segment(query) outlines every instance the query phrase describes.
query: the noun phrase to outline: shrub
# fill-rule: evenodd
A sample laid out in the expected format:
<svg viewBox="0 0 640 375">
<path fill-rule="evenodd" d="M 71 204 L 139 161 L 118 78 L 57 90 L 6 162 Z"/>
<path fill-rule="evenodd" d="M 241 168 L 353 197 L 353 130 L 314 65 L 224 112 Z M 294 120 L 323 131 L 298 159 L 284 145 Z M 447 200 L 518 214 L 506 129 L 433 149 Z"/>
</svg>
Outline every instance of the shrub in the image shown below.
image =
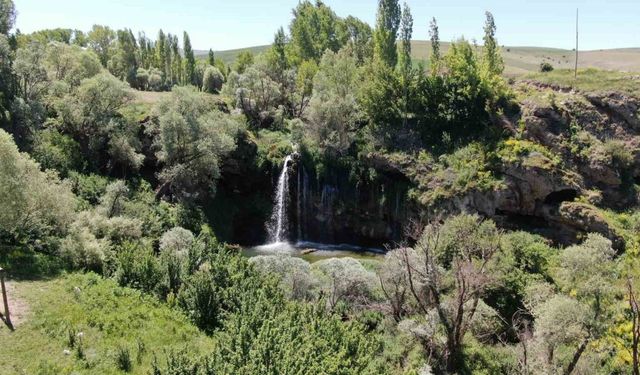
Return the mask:
<svg viewBox="0 0 640 375">
<path fill-rule="evenodd" d="M 71 172 L 68 179 L 71 183 L 73 191 L 78 197 L 91 205 L 97 205 L 101 196 L 105 193 L 109 180 L 108 178 L 97 174 L 89 174 L 87 175 L 75 172 Z"/>
<path fill-rule="evenodd" d="M 115 356 L 116 365 L 118 369 L 125 372 L 129 372 L 132 370 L 133 366 L 129 349 L 123 346 L 117 348 Z"/>
<path fill-rule="evenodd" d="M 521 140 L 510 138 L 500 143 L 497 154 L 500 159 L 505 163 L 516 163 L 526 167 L 533 167 L 550 170 L 558 166 L 561 162 L 560 157 L 544 146 L 527 140 Z"/>
<path fill-rule="evenodd" d="M 359 111 L 356 98 L 359 80 L 356 60 L 350 50 L 344 49 L 337 53 L 328 50 L 322 58 L 318 72 L 315 76 L 313 83 L 313 93 L 309 105 L 309 122 L 306 127 L 307 132 L 312 140 L 323 150 L 327 150 L 334 154 L 343 155 L 354 141 L 356 128 L 355 124 L 359 116 Z"/>
<path fill-rule="evenodd" d="M 224 82 L 224 77 L 218 68 L 212 66 L 208 66 L 204 72 L 202 90 L 209 93 L 214 94 L 219 93 L 221 89 Z"/>
<path fill-rule="evenodd" d="M 116 250 L 116 258 L 117 266 L 115 278 L 121 286 L 128 286 L 137 288 L 147 292 L 155 291 L 161 279 L 160 267 L 157 259 L 150 248 L 142 246 L 138 243 L 134 243 L 126 242 Z"/>
<path fill-rule="evenodd" d="M 97 272 L 101 272 L 104 258 L 109 246 L 107 241 L 98 239 L 85 227 L 75 227 L 70 234 L 61 241 L 59 254 L 64 261 L 70 266 L 77 269 L 92 270 Z"/>
<path fill-rule="evenodd" d="M 327 303 L 330 309 L 334 309 L 339 303 L 356 304 L 363 304 L 372 297 L 372 291 L 375 280 L 374 275 L 366 270 L 361 263 L 352 258 L 331 258 L 313 263 L 312 268 L 317 275 L 321 283 L 320 287 L 327 299 Z"/>
<path fill-rule="evenodd" d="M 554 70 L 554 67 L 548 62 L 542 62 L 539 67 L 539 71 L 543 73 L 550 72 Z"/>
<path fill-rule="evenodd" d="M 0 206 L 2 210 L 0 217 L 0 231 L 9 234 L 15 238 L 27 238 L 50 234 L 64 234 L 66 227 L 73 221 L 76 200 L 68 183 L 61 182 L 55 173 L 48 171 L 42 172 L 39 165 L 27 155 L 20 153 L 11 136 L 0 128 L 0 184 Z"/>
<path fill-rule="evenodd" d="M 187 250 L 194 242 L 195 238 L 192 232 L 181 227 L 175 227 L 164 233 L 160 239 L 160 251 L 164 253 L 165 252 L 182 256 L 186 255 Z"/>
<path fill-rule="evenodd" d="M 254 269 L 246 258 L 225 249 L 209 249 L 208 262 L 203 265 L 200 270 L 186 278 L 183 286 L 178 293 L 178 304 L 202 331 L 209 333 L 222 326 L 225 316 L 235 313 L 253 303 L 259 298 L 271 298 L 275 305 L 283 303 L 280 291 L 274 279 L 263 276 Z"/>
<path fill-rule="evenodd" d="M 315 281 L 311 275 L 309 263 L 302 259 L 288 256 L 280 256 L 271 255 L 267 256 L 257 256 L 248 260 L 260 271 L 264 273 L 277 275 L 281 286 L 286 296 L 291 299 L 303 300 L 311 298 L 314 294 Z"/>
<path fill-rule="evenodd" d="M 84 161 L 81 154 L 80 146 L 77 142 L 67 135 L 62 134 L 58 131 L 54 129 L 48 129 L 37 133 L 35 141 L 32 156 L 39 162 L 44 169 L 55 169 L 63 176 L 67 176 L 69 172 L 82 170 L 86 163 Z"/>
<path fill-rule="evenodd" d="M 478 143 L 473 143 L 458 149 L 453 153 L 440 156 L 438 162 L 433 162 L 431 158 L 426 155 L 421 157 L 421 162 L 425 164 L 427 168 L 432 169 L 431 173 L 422 173 L 416 168 L 416 178 L 419 185 L 419 189 L 422 193 L 419 198 L 423 204 L 433 204 L 443 199 L 447 199 L 473 190 L 486 191 L 498 188 L 502 183 L 490 168 L 489 159 L 482 145 Z M 430 166 L 432 162 L 436 165 Z"/>
<path fill-rule="evenodd" d="M 621 170 L 624 170 L 630 167 L 633 163 L 634 158 L 632 153 L 628 145 L 623 141 L 614 139 L 610 139 L 605 141 L 602 146 L 605 153 L 610 159 L 614 167 L 615 167 Z"/>
</svg>

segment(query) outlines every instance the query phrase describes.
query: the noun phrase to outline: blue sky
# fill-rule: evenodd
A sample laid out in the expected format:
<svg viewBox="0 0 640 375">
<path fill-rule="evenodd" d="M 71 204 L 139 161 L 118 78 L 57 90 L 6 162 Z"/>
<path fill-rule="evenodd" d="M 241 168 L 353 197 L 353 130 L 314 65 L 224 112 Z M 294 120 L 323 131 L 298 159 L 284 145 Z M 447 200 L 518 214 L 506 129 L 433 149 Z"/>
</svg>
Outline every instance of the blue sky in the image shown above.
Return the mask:
<svg viewBox="0 0 640 375">
<path fill-rule="evenodd" d="M 299 0 L 113 0 L 109 1 L 81 0 L 14 0 L 19 14 L 16 25 L 23 33 L 45 28 L 66 27 L 88 30 L 95 23 L 118 28 L 128 27 L 155 37 L 159 28 L 181 36 L 183 30 L 188 31 L 194 48 L 220 50 L 245 47 L 270 43 L 278 26 L 287 26 L 291 19 L 291 10 Z M 491 11 L 496 19 L 500 44 L 514 46 L 539 46 L 563 48 L 574 48 L 575 8 L 580 8 L 580 49 L 592 49 L 640 47 L 640 0 L 554 0 L 491 0 L 487 1 L 465 0 L 430 1 L 426 0 L 407 0 L 414 17 L 414 39 L 427 39 L 428 20 L 434 16 L 438 21 L 441 39 L 447 41 L 461 36 L 481 40 L 485 9 Z M 353 15 L 374 25 L 377 0 L 324 0 L 341 16 Z"/>
</svg>

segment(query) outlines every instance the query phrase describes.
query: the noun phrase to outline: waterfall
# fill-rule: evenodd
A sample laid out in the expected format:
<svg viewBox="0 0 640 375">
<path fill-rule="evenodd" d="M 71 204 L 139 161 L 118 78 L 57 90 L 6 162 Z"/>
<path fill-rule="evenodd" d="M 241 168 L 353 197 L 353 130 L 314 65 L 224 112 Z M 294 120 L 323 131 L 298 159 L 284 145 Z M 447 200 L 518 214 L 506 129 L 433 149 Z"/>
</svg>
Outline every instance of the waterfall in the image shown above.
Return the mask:
<svg viewBox="0 0 640 375">
<path fill-rule="evenodd" d="M 302 187 L 302 170 L 298 169 L 297 196 L 296 194 L 297 204 L 297 240 L 300 241 L 303 239 L 302 236 L 302 201 L 301 197 Z"/>
<path fill-rule="evenodd" d="M 305 239 L 306 236 L 308 236 L 308 219 L 307 210 L 309 206 L 310 202 L 309 191 L 309 177 L 306 171 L 303 166 L 302 170 L 303 180 L 302 189 L 303 187 L 302 196 L 303 201 L 302 204 L 302 218 L 303 222 L 302 227 L 302 238 L 300 239 Z"/>
<path fill-rule="evenodd" d="M 278 181 L 274 196 L 274 205 L 270 220 L 267 225 L 267 229 L 269 236 L 269 241 L 272 243 L 276 243 L 286 241 L 287 237 L 288 222 L 287 207 L 289 196 L 289 177 L 288 164 L 292 159 L 292 155 L 288 155 L 284 160 L 283 167 L 278 179 Z"/>
</svg>

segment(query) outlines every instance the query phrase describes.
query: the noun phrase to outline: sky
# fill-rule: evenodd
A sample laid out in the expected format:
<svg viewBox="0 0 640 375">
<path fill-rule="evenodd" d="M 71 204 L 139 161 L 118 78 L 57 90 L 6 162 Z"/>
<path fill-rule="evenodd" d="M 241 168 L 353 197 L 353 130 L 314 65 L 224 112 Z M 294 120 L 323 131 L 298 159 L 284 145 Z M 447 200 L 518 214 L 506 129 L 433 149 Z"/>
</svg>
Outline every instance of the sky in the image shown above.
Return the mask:
<svg viewBox="0 0 640 375">
<path fill-rule="evenodd" d="M 274 32 L 281 26 L 287 27 L 292 19 L 291 10 L 298 4 L 297 0 L 76 0 L 14 0 L 18 13 L 16 25 L 23 33 L 58 27 L 89 30 L 93 24 L 107 25 L 113 28 L 131 28 L 134 32 L 143 31 L 154 39 L 159 29 L 181 36 L 184 29 L 188 32 L 194 49 L 205 50 L 209 49 L 222 50 L 241 48 L 272 43 Z M 462 36 L 481 41 L 485 10 L 491 11 L 496 19 L 498 43 L 508 46 L 538 46 L 572 49 L 575 43 L 575 11 L 579 7 L 580 21 L 580 50 L 587 50 L 613 48 L 640 47 L 640 0 L 458 0 L 406 0 L 414 18 L 413 39 L 428 39 L 428 22 L 433 16 L 437 19 L 441 40 L 450 41 Z M 341 17 L 352 15 L 374 25 L 377 0 L 323 0 Z"/>
</svg>

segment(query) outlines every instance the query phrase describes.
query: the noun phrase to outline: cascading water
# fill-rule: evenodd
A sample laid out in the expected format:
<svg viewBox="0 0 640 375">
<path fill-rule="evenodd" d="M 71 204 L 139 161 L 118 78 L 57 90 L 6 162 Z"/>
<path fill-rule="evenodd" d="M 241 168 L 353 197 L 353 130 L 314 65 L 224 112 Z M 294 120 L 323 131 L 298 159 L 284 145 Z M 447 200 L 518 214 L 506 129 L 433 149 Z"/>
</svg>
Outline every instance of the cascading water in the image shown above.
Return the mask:
<svg viewBox="0 0 640 375">
<path fill-rule="evenodd" d="M 288 165 L 292 159 L 293 155 L 288 155 L 284 160 L 283 167 L 278 179 L 276 190 L 274 196 L 274 207 L 267 228 L 270 243 L 278 243 L 286 241 L 287 237 L 288 223 L 287 207 L 289 198 L 289 174 Z"/>
</svg>

